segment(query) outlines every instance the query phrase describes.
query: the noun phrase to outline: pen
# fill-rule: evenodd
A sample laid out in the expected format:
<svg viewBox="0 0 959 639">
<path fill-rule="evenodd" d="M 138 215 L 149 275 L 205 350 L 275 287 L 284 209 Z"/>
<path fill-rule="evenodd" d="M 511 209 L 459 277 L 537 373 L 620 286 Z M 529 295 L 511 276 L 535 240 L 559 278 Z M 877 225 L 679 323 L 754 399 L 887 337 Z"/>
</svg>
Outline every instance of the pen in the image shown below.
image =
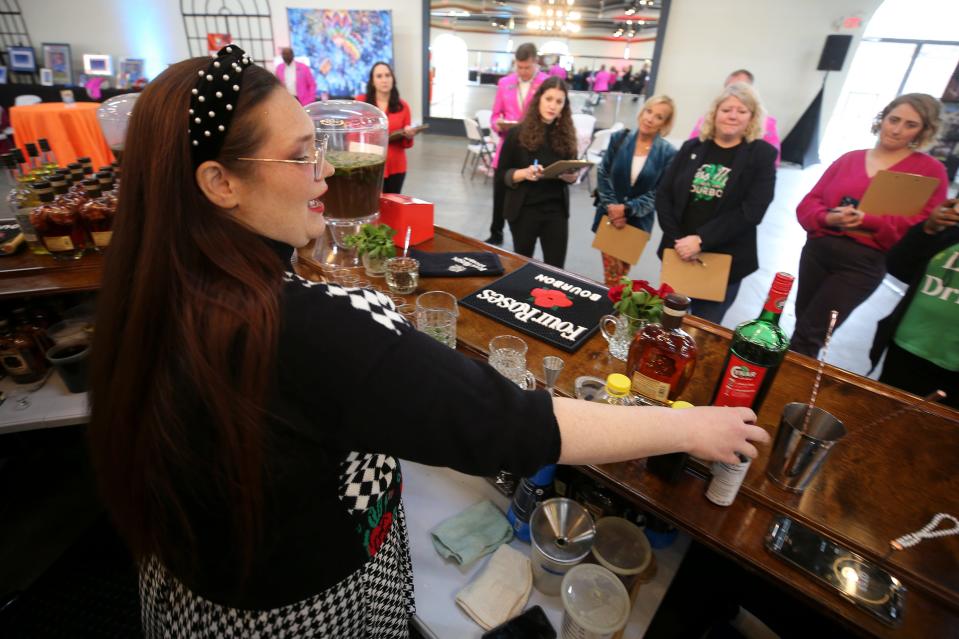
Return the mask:
<svg viewBox="0 0 959 639">
<path fill-rule="evenodd" d="M 698 262 L 701 266 L 706 267 L 707 265 L 701 258 L 697 257 L 695 258 L 694 258 L 696 262 Z"/>
</svg>

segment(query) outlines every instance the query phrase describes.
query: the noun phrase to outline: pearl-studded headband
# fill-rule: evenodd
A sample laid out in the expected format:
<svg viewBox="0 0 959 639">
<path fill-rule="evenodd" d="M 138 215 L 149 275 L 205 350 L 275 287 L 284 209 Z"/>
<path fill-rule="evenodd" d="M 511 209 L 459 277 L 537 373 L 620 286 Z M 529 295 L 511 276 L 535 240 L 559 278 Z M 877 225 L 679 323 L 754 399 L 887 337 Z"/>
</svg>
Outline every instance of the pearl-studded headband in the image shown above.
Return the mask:
<svg viewBox="0 0 959 639">
<path fill-rule="evenodd" d="M 199 71 L 197 83 L 191 92 L 189 115 L 189 136 L 194 167 L 217 156 L 225 138 L 239 97 L 242 84 L 243 71 L 253 63 L 249 56 L 241 49 L 235 45 L 229 45 L 222 48 L 206 69 Z"/>
</svg>

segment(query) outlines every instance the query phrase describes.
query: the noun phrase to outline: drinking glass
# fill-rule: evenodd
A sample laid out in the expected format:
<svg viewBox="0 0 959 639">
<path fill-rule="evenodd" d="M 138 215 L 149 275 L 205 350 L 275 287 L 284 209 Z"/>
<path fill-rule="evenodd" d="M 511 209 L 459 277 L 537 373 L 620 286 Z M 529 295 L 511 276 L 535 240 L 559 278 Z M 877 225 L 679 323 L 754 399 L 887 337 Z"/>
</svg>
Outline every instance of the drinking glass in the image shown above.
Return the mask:
<svg viewBox="0 0 959 639">
<path fill-rule="evenodd" d="M 452 294 L 442 291 L 429 291 L 417 296 L 415 304 L 417 312 L 431 310 L 445 310 L 451 312 L 458 318 L 458 306 L 456 298 Z"/>
<path fill-rule="evenodd" d="M 417 310 L 415 305 L 406 303 L 406 304 L 397 305 L 396 311 L 408 321 L 414 328 L 417 324 L 416 319 L 416 314 Z"/>
<path fill-rule="evenodd" d="M 385 279 L 391 292 L 404 295 L 413 293 L 416 289 L 418 285 L 419 275 L 419 264 L 418 260 L 408 257 L 393 257 L 386 261 Z"/>
<path fill-rule="evenodd" d="M 499 372 L 525 390 L 531 390 L 535 388 L 535 377 L 526 369 L 526 356 L 528 347 L 523 339 L 510 335 L 502 335 L 492 338 L 489 344 L 489 364 Z"/>
<path fill-rule="evenodd" d="M 418 329 L 451 348 L 456 348 L 456 316 L 448 310 L 430 309 L 425 310 L 418 310 L 416 313 L 416 325 Z"/>
</svg>

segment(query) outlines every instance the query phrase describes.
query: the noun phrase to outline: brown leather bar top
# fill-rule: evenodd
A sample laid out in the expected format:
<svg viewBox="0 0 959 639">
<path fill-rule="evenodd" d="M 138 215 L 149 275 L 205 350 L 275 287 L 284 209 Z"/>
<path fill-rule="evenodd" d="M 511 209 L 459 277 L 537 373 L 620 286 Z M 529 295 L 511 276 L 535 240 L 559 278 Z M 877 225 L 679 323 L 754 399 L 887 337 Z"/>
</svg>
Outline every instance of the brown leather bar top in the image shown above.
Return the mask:
<svg viewBox="0 0 959 639">
<path fill-rule="evenodd" d="M 680 526 L 696 539 L 733 558 L 831 614 L 858 635 L 890 637 L 959 637 L 959 536 L 927 540 L 914 547 L 890 554 L 889 541 L 923 527 L 937 512 L 959 515 L 959 412 L 935 404 L 876 425 L 869 425 L 918 398 L 833 366 L 826 366 L 817 405 L 835 415 L 849 430 L 802 496 L 782 490 L 764 476 L 770 447 L 762 447 L 735 502 L 725 509 L 705 500 L 706 476 L 697 465 L 677 484 L 669 484 L 646 472 L 641 462 L 609 464 L 581 469 L 632 501 Z M 902 624 L 892 628 L 770 553 L 763 540 L 776 516 L 787 515 L 885 568 L 908 588 Z M 72 263 L 56 263 L 50 258 L 24 254 L 0 260 L 0 297 L 50 294 L 98 288 L 101 259 L 91 255 Z M 541 357 L 555 354 L 567 362 L 557 384 L 558 393 L 573 396 L 575 377 L 586 375 L 604 378 L 610 372 L 625 372 L 623 363 L 610 357 L 605 340 L 598 333 L 572 355 L 526 335 L 517 333 L 529 344 L 528 367 L 542 381 Z M 700 405 L 709 403 L 728 347 L 730 331 L 694 317 L 687 317 L 684 326 L 697 340 L 700 362 L 683 398 Z M 759 413 L 759 423 L 774 436 L 783 406 L 791 401 L 808 402 L 818 363 L 810 358 L 789 353 Z M 460 350 L 485 357 L 491 337 L 516 331 L 463 307 L 457 329 Z M 499 255 L 508 273 L 524 265 L 528 259 L 438 227 L 434 238 L 416 247 L 428 251 L 492 251 Z M 446 290 L 460 298 L 493 281 L 488 277 L 421 279 L 419 291 Z M 301 257 L 297 268 L 310 277 L 311 262 Z"/>
</svg>

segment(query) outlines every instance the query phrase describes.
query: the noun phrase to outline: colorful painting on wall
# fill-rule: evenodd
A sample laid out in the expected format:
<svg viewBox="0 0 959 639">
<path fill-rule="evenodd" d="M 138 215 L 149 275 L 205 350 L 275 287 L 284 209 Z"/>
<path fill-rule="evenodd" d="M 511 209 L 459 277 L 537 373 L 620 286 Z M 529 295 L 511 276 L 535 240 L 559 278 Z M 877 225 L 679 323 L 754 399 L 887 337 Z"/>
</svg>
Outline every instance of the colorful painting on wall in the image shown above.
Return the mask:
<svg viewBox="0 0 959 639">
<path fill-rule="evenodd" d="M 318 93 L 326 93 L 333 97 L 351 97 L 364 92 L 371 67 L 376 61 L 386 61 L 393 67 L 393 35 L 391 10 L 332 10 L 287 8 L 291 38 L 290 42 L 296 56 L 307 56 L 316 81 Z"/>
</svg>

